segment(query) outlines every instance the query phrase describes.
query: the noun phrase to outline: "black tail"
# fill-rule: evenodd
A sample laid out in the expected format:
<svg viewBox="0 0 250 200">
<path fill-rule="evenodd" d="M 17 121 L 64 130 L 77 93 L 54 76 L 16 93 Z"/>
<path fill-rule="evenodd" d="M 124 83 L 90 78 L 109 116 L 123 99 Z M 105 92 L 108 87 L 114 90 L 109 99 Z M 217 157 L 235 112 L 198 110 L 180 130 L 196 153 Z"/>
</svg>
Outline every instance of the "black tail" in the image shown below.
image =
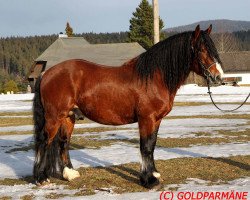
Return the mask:
<svg viewBox="0 0 250 200">
<path fill-rule="evenodd" d="M 33 172 L 35 180 L 41 182 L 45 180 L 51 176 L 58 176 L 58 171 L 61 177 L 63 167 L 60 155 L 60 145 L 59 134 L 56 135 L 52 143 L 48 146 L 48 136 L 44 130 L 45 123 L 44 108 L 41 101 L 40 89 L 41 77 L 39 77 L 36 82 L 35 87 L 35 95 L 33 101 L 33 109 L 34 131 L 35 154 L 35 160 Z M 59 133 L 60 129 L 59 128 L 58 133 Z"/>
<path fill-rule="evenodd" d="M 35 148 L 35 152 L 37 155 L 38 151 L 39 145 L 44 142 L 45 142 L 46 137 L 45 139 L 44 131 L 43 131 L 45 123 L 44 110 L 43 106 L 41 101 L 40 90 L 41 77 L 39 77 L 36 82 L 35 87 L 35 95 L 33 101 L 33 112 L 34 128 L 34 132 Z"/>
</svg>

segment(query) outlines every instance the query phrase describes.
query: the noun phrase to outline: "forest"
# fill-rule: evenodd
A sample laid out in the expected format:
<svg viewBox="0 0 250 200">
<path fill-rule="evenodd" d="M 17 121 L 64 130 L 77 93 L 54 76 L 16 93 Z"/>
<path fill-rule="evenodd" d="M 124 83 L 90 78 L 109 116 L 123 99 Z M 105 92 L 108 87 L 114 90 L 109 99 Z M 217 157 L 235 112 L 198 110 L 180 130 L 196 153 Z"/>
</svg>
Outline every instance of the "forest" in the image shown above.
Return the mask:
<svg viewBox="0 0 250 200">
<path fill-rule="evenodd" d="M 16 84 L 16 91 L 25 91 L 28 84 L 27 77 L 29 69 L 32 65 L 34 60 L 54 42 L 58 37 L 58 35 L 48 35 L 46 36 L 15 37 L 0 38 L 0 93 L 8 90 L 9 85 Z M 250 51 L 250 30 L 244 31 L 235 32 L 231 34 L 214 34 L 213 38 L 219 51 Z M 95 33 L 91 32 L 89 33 L 76 34 L 73 36 L 83 37 L 92 44 L 103 43 L 115 43 L 128 42 L 128 32 L 106 33 Z M 167 37 L 175 33 L 166 33 Z M 228 48 L 220 44 L 222 43 L 227 44 Z M 223 50 L 219 47 L 223 46 Z"/>
</svg>

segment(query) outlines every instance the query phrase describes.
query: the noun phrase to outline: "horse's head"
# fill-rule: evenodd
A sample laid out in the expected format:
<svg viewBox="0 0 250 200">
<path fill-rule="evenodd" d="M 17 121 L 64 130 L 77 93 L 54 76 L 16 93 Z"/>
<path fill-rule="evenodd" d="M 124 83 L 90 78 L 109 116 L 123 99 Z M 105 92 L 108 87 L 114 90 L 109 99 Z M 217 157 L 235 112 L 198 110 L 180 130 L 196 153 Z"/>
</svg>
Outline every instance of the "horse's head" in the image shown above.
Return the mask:
<svg viewBox="0 0 250 200">
<path fill-rule="evenodd" d="M 192 35 L 192 40 L 191 44 L 193 61 L 191 68 L 191 70 L 207 79 L 210 82 L 212 82 L 217 84 L 222 82 L 221 77 L 223 75 L 223 71 L 221 66 L 221 62 L 218 53 L 212 40 L 209 35 L 210 35 L 212 29 L 212 25 L 209 26 L 207 30 L 204 31 L 200 30 L 200 26 L 198 25 Z"/>
</svg>

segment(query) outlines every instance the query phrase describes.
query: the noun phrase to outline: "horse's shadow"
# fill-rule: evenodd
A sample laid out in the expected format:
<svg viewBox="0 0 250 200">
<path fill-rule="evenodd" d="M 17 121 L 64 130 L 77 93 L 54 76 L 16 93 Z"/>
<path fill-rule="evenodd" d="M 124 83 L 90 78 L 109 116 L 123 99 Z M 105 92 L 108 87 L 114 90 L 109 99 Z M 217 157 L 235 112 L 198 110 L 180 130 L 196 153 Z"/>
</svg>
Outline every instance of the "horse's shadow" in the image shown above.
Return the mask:
<svg viewBox="0 0 250 200">
<path fill-rule="evenodd" d="M 131 168 L 132 167 L 127 167 L 123 165 L 114 165 L 113 163 L 105 161 L 93 156 L 91 156 L 88 154 L 80 150 L 80 151 L 75 150 L 75 151 L 73 154 L 71 151 L 71 160 L 75 160 L 79 162 L 83 163 L 86 165 L 97 167 L 100 167 L 105 170 L 112 174 L 114 174 L 126 180 L 134 183 L 140 185 L 139 179 L 138 178 L 140 174 L 139 171 L 137 171 Z M 132 143 L 135 143 L 134 139 L 133 141 L 132 139 Z"/>
<path fill-rule="evenodd" d="M 32 136 L 28 136 L 21 140 L 17 139 L 18 140 L 5 139 L 8 137 L 6 136 L 2 137 L 0 137 L 0 153 L 1 151 L 0 160 L 0 169 L 1 167 L 0 175 L 1 179 L 9 178 L 13 177 L 22 178 L 25 176 L 28 176 L 32 174 L 32 170 L 34 159 L 33 161 L 34 154 L 32 150 L 28 148 L 22 151 L 22 147 L 24 147 L 32 143 Z M 24 137 L 22 136 L 17 136 L 20 137 Z M 12 172 L 10 171 L 8 170 L 12 170 Z"/>
<path fill-rule="evenodd" d="M 34 182 L 33 178 L 31 178 L 33 170 L 34 156 L 34 151 L 30 149 L 26 151 L 22 150 L 22 147 L 26 147 L 28 143 L 31 147 L 33 144 L 33 136 L 29 136 L 31 137 L 26 137 L 22 140 L 10 140 L 4 139 L 0 137 L 0 148 L 1 152 L 0 159 L 0 168 L 7 170 L 12 170 L 13 172 L 6 174 L 5 170 L 0 171 L 0 175 L 1 179 L 16 177 L 22 180 L 29 182 Z M 82 151 L 74 150 L 78 153 L 71 155 L 72 159 L 90 166 L 101 166 L 110 173 L 121 177 L 129 181 L 134 183 L 139 184 L 138 178 L 139 172 L 131 168 L 114 164 L 90 155 Z M 131 175 L 126 175 L 129 173 Z M 72 153 L 72 151 L 69 152 Z"/>
</svg>

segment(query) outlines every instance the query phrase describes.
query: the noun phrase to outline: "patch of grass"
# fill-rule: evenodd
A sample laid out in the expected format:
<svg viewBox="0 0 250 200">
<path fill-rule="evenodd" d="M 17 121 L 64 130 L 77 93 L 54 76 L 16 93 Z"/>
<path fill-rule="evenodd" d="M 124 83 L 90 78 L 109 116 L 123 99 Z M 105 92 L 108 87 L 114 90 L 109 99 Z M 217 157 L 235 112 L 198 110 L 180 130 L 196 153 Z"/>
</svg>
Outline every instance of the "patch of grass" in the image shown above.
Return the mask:
<svg viewBox="0 0 250 200">
<path fill-rule="evenodd" d="M 138 140 L 136 139 L 127 139 L 123 140 L 119 139 L 101 140 L 90 138 L 88 138 L 80 136 L 75 136 L 71 138 L 70 149 L 76 149 L 93 148 L 100 148 L 105 146 L 109 146 L 115 143 L 120 142 L 124 142 L 132 144 L 138 144 Z"/>
<path fill-rule="evenodd" d="M 14 126 L 25 125 L 32 125 L 33 123 L 33 119 L 30 117 L 24 118 L 16 117 L 14 118 L 1 118 L 0 123 L 0 127 Z"/>
<path fill-rule="evenodd" d="M 3 135 L 26 135 L 33 134 L 33 131 L 11 131 L 9 132 L 0 132 L 0 136 Z"/>
<path fill-rule="evenodd" d="M 19 198 L 22 200 L 31 200 L 35 198 L 35 195 L 33 194 L 29 194 L 31 195 L 25 195 Z"/>
<path fill-rule="evenodd" d="M 207 105 L 211 103 L 203 102 L 174 102 L 174 106 L 198 106 Z"/>
<path fill-rule="evenodd" d="M 167 160 L 160 160 L 156 161 L 156 166 L 161 176 L 162 187 L 158 190 L 163 190 L 165 185 L 180 184 L 184 184 L 190 178 L 195 178 L 207 181 L 210 181 L 209 185 L 226 183 L 229 181 L 244 177 L 250 177 L 250 155 L 245 156 L 233 156 L 225 158 L 213 158 L 209 157 L 205 158 L 178 158 Z M 75 196 L 94 195 L 96 190 L 101 190 L 104 188 L 110 188 L 114 193 L 137 192 L 149 191 L 140 185 L 139 180 L 140 163 L 130 163 L 121 165 L 106 167 L 97 167 L 79 168 L 78 170 L 82 176 L 70 182 L 53 178 L 51 178 L 51 181 L 59 185 L 66 185 L 65 189 L 80 190 L 74 194 Z M 28 177 L 25 179 L 10 179 L 0 180 L 0 185 L 6 185 L 25 184 L 33 182 L 33 177 Z M 53 193 L 46 196 L 46 198 L 50 198 L 52 199 L 64 197 L 67 194 L 57 194 Z M 173 190 L 179 189 L 176 186 Z"/>
<path fill-rule="evenodd" d="M 100 148 L 104 146 L 109 146 L 115 141 L 107 140 L 96 140 L 88 139 L 84 137 L 78 136 L 74 136 L 76 137 L 72 137 L 70 145 L 70 149 L 76 149 L 93 148 Z"/>
<path fill-rule="evenodd" d="M 14 179 L 6 178 L 4 179 L 0 179 L 0 185 L 7 185 L 11 186 L 18 185 L 27 184 L 28 183 L 27 180 L 23 179 Z"/>
<path fill-rule="evenodd" d="M 249 138 L 250 136 L 250 129 L 247 129 L 243 131 L 231 131 L 223 130 L 219 130 L 218 133 L 222 135 L 234 137 L 244 137 Z"/>
<path fill-rule="evenodd" d="M 211 133 L 205 132 L 195 132 L 195 134 L 194 132 L 195 136 L 200 137 L 204 136 L 202 137 L 207 137 L 211 136 Z"/>
<path fill-rule="evenodd" d="M 73 131 L 73 135 L 75 134 L 79 134 L 92 133 L 96 132 L 96 133 L 108 131 L 113 131 L 118 130 L 116 131 L 123 130 L 131 130 L 128 128 L 121 128 L 117 127 L 113 126 L 115 127 L 101 127 L 85 128 L 75 128 Z M 8 132 L 0 132 L 0 135 L 17 135 L 32 134 L 35 132 L 33 131 L 10 131 Z"/>
<path fill-rule="evenodd" d="M 179 187 L 169 187 L 168 190 L 173 191 L 177 191 Z"/>
<path fill-rule="evenodd" d="M 174 106 L 195 106 L 210 105 L 214 105 L 210 102 L 174 102 Z M 236 104 L 237 105 L 241 103 L 239 102 L 216 102 L 216 104 L 231 104 L 229 105 L 233 104 Z M 247 102 L 244 104 L 249 105 L 250 103 L 250 102 Z"/>
<path fill-rule="evenodd" d="M 186 138 L 158 138 L 157 141 L 157 146 L 160 147 L 168 148 L 181 147 L 188 147 L 198 145 L 204 145 L 219 144 L 224 143 L 241 142 L 245 142 L 250 141 L 250 135 L 248 136 L 244 136 L 226 137 L 216 137 L 212 138 L 206 137 Z"/>
<path fill-rule="evenodd" d="M 199 118 L 216 119 L 246 119 L 250 121 L 249 116 L 248 114 L 223 114 L 221 115 L 199 115 L 183 116 L 167 116 L 163 119 L 182 119 L 193 118 L 191 119 L 195 118 Z"/>
<path fill-rule="evenodd" d="M 35 149 L 34 148 L 34 143 L 30 143 L 28 146 L 24 146 L 13 148 L 5 152 L 7 153 L 11 153 L 19 151 L 27 151 Z"/>
<path fill-rule="evenodd" d="M 184 147 L 188 147 L 198 145 L 206 145 L 226 143 L 233 143 L 231 142 L 237 143 L 246 142 L 250 141 L 250 132 L 248 128 L 247 130 L 239 132 L 235 131 L 220 130 L 219 133 L 224 135 L 224 137 L 215 137 L 211 138 L 206 136 L 211 136 L 211 133 L 200 132 L 196 133 L 199 137 L 189 138 L 157 138 L 157 146 L 167 148 Z M 109 146 L 116 143 L 121 142 L 127 143 L 129 144 L 136 145 L 136 147 L 139 147 L 139 143 L 138 139 L 100 139 L 100 136 L 72 136 L 70 144 L 70 149 L 78 149 L 93 148 L 98 149 L 102 147 Z M 34 149 L 34 145 L 35 144 L 31 143 L 25 146 L 15 147 L 5 152 L 10 153 L 18 151 L 28 151 Z"/>
<path fill-rule="evenodd" d="M 250 176 L 250 156 L 232 156 L 234 157 L 222 158 L 181 158 L 166 160 L 162 160 L 156 161 L 156 167 L 161 174 L 163 186 L 169 184 L 178 184 L 185 183 L 188 178 L 196 178 L 208 181 L 210 181 L 215 184 L 222 183 L 244 177 Z M 68 182 L 60 180 L 55 180 L 57 184 L 67 184 L 69 189 L 80 189 L 84 187 L 92 194 L 97 188 L 113 188 L 114 193 L 134 192 L 148 191 L 140 185 L 138 177 L 139 177 L 140 163 L 131 163 L 122 165 L 107 167 L 85 168 L 81 168 L 78 170 L 82 176 L 71 182 Z"/>
<path fill-rule="evenodd" d="M 74 194 L 74 196 L 81 196 L 94 195 L 95 193 L 93 190 L 89 189 L 80 189 L 79 191 Z"/>
<path fill-rule="evenodd" d="M 13 198 L 9 196 L 2 196 L 4 197 L 0 197 L 0 200 L 11 200 Z"/>
<path fill-rule="evenodd" d="M 68 196 L 65 194 L 51 193 L 47 195 L 46 194 L 45 198 L 50 199 L 57 199 L 62 198 Z"/>
<path fill-rule="evenodd" d="M 76 134 L 82 134 L 86 133 L 99 132 L 111 131 L 122 130 L 131 130 L 128 128 L 123 128 L 115 126 L 111 127 L 99 127 L 83 128 L 77 128 L 73 130 L 73 133 Z"/>
<path fill-rule="evenodd" d="M 0 112 L 0 116 L 30 116 L 31 115 L 32 116 L 33 115 L 32 112 Z"/>
</svg>

